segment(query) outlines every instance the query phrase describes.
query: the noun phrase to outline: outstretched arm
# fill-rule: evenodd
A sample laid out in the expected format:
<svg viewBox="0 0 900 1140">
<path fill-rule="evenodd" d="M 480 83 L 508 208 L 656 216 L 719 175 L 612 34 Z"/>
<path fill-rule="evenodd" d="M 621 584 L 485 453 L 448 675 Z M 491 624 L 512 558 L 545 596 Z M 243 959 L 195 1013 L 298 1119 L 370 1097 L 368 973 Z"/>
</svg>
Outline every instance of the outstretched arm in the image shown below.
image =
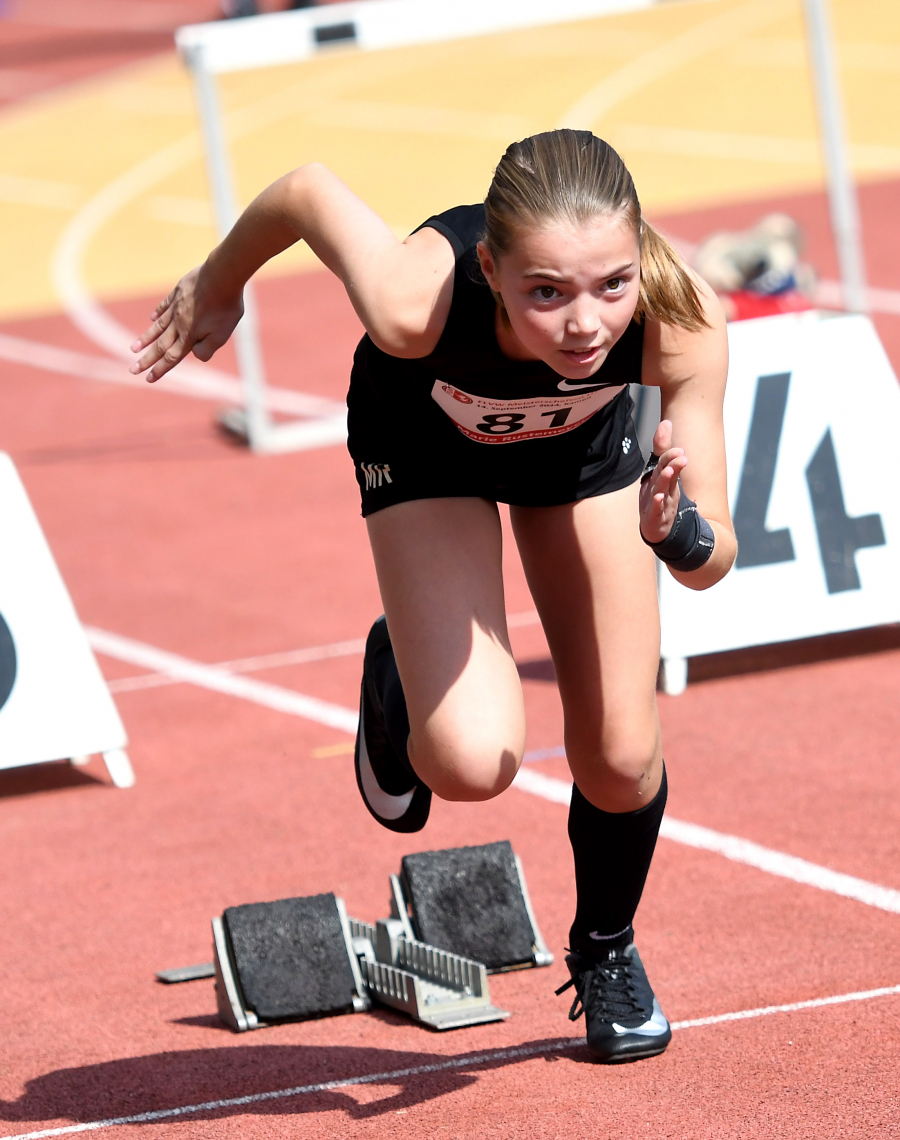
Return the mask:
<svg viewBox="0 0 900 1140">
<path fill-rule="evenodd" d="M 264 263 L 298 241 L 305 240 L 322 262 L 340 278 L 357 313 L 374 343 L 393 356 L 412 358 L 427 355 L 434 348 L 446 322 L 452 294 L 454 255 L 449 243 L 434 229 L 423 229 L 401 243 L 384 222 L 333 173 L 318 163 L 293 170 L 266 189 L 246 209 L 228 235 L 201 266 L 187 274 L 153 313 L 153 323 L 131 348 L 142 354 L 130 370 L 154 382 L 192 351 L 200 360 L 208 360 L 227 340 L 242 315 L 242 290 L 247 281 Z"/>
<path fill-rule="evenodd" d="M 641 532 L 648 542 L 659 542 L 669 534 L 679 501 L 679 476 L 686 495 L 697 503 L 697 510 L 710 523 L 716 540 L 712 554 L 704 565 L 687 573 L 669 568 L 676 580 L 693 589 L 705 589 L 722 579 L 734 563 L 737 547 L 728 504 L 723 421 L 722 413 L 728 358 L 724 316 L 712 290 L 695 277 L 709 327 L 697 332 L 689 332 L 649 320 L 645 334 L 643 382 L 661 388 L 662 419 L 654 439 L 654 453 L 661 458 L 653 475 L 645 481 L 641 494 Z"/>
</svg>

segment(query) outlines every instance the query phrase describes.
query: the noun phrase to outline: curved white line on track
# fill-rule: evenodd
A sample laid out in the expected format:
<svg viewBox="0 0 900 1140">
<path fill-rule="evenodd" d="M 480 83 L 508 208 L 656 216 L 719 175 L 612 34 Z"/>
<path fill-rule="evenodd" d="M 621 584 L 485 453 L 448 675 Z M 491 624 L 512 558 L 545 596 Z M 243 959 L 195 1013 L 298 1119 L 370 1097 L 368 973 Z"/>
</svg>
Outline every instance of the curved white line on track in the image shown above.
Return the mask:
<svg viewBox="0 0 900 1140">
<path fill-rule="evenodd" d="M 135 198 L 198 157 L 198 138 L 192 133 L 144 160 L 108 184 L 79 210 L 65 229 L 53 255 L 51 273 L 55 290 L 69 318 L 85 336 L 117 358 L 134 361 L 129 346 L 135 334 L 115 319 L 99 304 L 86 283 L 82 267 L 87 250 L 100 229 Z M 181 363 L 177 372 L 166 377 L 165 386 L 168 391 L 233 403 L 242 403 L 241 386 L 238 379 L 212 366 L 186 360 Z M 269 405 L 274 410 L 301 415 L 343 415 L 343 406 L 336 401 L 279 389 L 269 393 Z"/>
<path fill-rule="evenodd" d="M 556 126 L 583 129 L 594 127 L 607 112 L 630 96 L 687 64 L 753 30 L 785 17 L 783 0 L 769 0 L 765 3 L 753 2 L 713 17 L 648 51 L 618 68 L 585 93 L 560 116 Z"/>
<path fill-rule="evenodd" d="M 119 359 L 134 361 L 129 347 L 136 334 L 117 321 L 101 306 L 86 282 L 83 269 L 84 258 L 93 239 L 113 217 L 140 195 L 200 157 L 200 137 L 195 131 L 152 154 L 110 182 L 86 202 L 69 221 L 51 258 L 51 281 L 63 308 L 76 327 L 89 339 Z M 329 90 L 342 84 L 347 76 L 356 77 L 360 63 L 354 59 L 325 80 L 317 76 L 227 115 L 226 124 L 232 141 L 296 112 L 296 101 L 304 98 L 316 104 L 327 100 Z M 188 359 L 180 363 L 176 372 L 166 375 L 166 389 L 190 395 L 206 393 L 206 397 L 241 404 L 240 380 L 212 366 Z M 267 389 L 269 408 L 290 414 L 332 417 L 345 414 L 344 404 L 290 390 Z M 328 424 L 322 426 L 329 443 L 338 442 L 346 436 L 340 425 Z"/>
<path fill-rule="evenodd" d="M 54 251 L 51 263 L 51 276 L 54 288 L 69 317 L 84 335 L 115 356 L 130 359 L 129 347 L 134 335 L 101 308 L 86 284 L 82 269 L 84 257 L 91 242 L 102 227 L 136 197 L 197 158 L 199 154 L 199 140 L 196 133 L 191 133 L 145 159 L 108 184 L 81 207 L 66 227 Z"/>
<path fill-rule="evenodd" d="M 197 1113 L 244 1107 L 269 1101 L 298 1097 L 343 1088 L 381 1083 L 390 1084 L 412 1077 L 477 1068 L 484 1065 L 567 1051 L 586 1046 L 585 1037 L 526 1046 L 509 1048 L 449 1058 L 445 1061 L 238 1097 L 215 1100 L 184 1106 L 5 1136 L 1 1140 L 34 1140 L 106 1129 L 113 1127 L 175 1119 Z M 672 1029 L 678 1031 L 844 1004 L 900 995 L 900 985 L 792 1003 L 756 1008 L 672 1023 Z"/>
<path fill-rule="evenodd" d="M 86 337 L 115 356 L 133 362 L 129 347 L 136 334 L 114 319 L 97 300 L 84 278 L 83 264 L 86 251 L 102 227 L 141 194 L 200 157 L 200 137 L 196 131 L 155 152 L 113 180 L 86 201 L 68 223 L 54 251 L 51 262 L 51 278 L 56 293 L 67 315 Z M 315 76 L 225 115 L 224 125 L 232 142 L 296 113 L 298 102 L 311 111 L 327 106 L 348 81 L 357 86 L 365 73 L 378 75 L 388 69 L 395 75 L 404 69 L 391 58 L 375 55 L 353 57 L 326 76 Z M 185 394 L 197 394 L 198 387 L 205 387 L 212 398 L 243 402 L 231 395 L 240 381 L 210 365 L 188 359 L 180 363 L 176 373 L 167 375 L 165 383 L 169 390 L 185 389 Z M 344 415 L 344 404 L 286 390 L 268 389 L 268 402 L 272 410 L 304 415 Z M 293 396 L 321 406 L 318 411 L 298 411 L 289 398 Z M 328 442 L 337 442 L 346 436 L 333 425 L 323 425 Z M 412 55 L 405 68 L 414 69 L 419 63 Z"/>
</svg>

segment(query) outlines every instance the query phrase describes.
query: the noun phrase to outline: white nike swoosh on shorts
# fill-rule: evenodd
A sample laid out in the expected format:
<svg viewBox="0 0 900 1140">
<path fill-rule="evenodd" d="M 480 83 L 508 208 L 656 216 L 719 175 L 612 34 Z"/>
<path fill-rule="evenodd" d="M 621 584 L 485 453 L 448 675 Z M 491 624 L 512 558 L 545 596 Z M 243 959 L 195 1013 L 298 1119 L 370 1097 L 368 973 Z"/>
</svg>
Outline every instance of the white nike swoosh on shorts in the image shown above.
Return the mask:
<svg viewBox="0 0 900 1140">
<path fill-rule="evenodd" d="M 393 796 L 385 792 L 378 783 L 369 759 L 365 740 L 364 712 L 361 706 L 359 732 L 360 745 L 359 758 L 359 773 L 366 801 L 379 816 L 388 820 L 396 820 L 402 817 L 409 808 L 415 791 L 415 786 L 407 793 L 397 796 Z"/>
</svg>

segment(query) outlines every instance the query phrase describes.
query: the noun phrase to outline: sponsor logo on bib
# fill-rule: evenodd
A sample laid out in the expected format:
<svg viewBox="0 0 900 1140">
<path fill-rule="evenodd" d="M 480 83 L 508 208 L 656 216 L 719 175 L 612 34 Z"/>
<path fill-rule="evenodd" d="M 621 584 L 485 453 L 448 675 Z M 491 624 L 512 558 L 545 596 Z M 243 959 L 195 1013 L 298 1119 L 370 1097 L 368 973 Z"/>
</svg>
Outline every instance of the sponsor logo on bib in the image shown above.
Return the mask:
<svg viewBox="0 0 900 1140">
<path fill-rule="evenodd" d="M 467 394 L 449 385 L 442 385 L 442 391 L 448 393 L 456 400 L 467 405 L 473 403 L 473 398 Z"/>
<path fill-rule="evenodd" d="M 580 391 L 570 391 L 566 396 L 549 396 L 520 399 L 498 399 L 473 395 L 436 379 L 431 396 L 465 436 L 478 442 L 490 444 L 509 443 L 555 436 L 576 429 L 624 390 L 625 385 L 594 387 Z"/>
</svg>

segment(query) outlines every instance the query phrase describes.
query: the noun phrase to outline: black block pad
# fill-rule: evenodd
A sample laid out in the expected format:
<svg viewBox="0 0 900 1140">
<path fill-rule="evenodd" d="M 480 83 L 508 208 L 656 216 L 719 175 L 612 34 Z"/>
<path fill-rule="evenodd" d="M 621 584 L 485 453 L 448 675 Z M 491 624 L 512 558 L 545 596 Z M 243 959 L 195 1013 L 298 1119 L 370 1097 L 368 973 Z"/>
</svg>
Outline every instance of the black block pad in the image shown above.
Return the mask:
<svg viewBox="0 0 900 1140">
<path fill-rule="evenodd" d="M 232 950 L 237 976 L 246 1005 L 263 1021 L 307 1018 L 352 1010 L 354 980 L 335 896 L 328 894 L 231 907 L 224 911 L 223 922 Z"/>
<path fill-rule="evenodd" d="M 493 844 L 413 854 L 403 857 L 401 877 L 412 911 L 412 921 L 418 936 L 424 942 L 480 962 L 492 970 L 532 960 L 534 935 L 524 902 L 512 849 L 508 840 Z"/>
</svg>

